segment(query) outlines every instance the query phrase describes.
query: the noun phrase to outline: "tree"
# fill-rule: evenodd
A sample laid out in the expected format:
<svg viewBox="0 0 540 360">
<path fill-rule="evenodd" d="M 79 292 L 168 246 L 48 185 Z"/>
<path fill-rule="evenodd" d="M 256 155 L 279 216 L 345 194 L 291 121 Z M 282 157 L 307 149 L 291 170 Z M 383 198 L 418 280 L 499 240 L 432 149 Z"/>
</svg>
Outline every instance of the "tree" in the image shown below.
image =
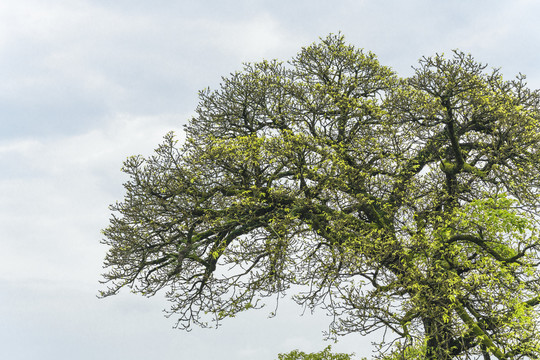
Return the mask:
<svg viewBox="0 0 540 360">
<path fill-rule="evenodd" d="M 380 65 L 375 56 L 346 44 L 342 35 L 332 35 L 302 50 L 289 62 L 267 61 L 245 65 L 244 69 L 224 79 L 218 91 L 202 90 L 195 117 L 185 126 L 186 140 L 180 147 L 171 132 L 152 157 L 129 157 L 122 170 L 130 176 L 124 200 L 112 206 L 113 214 L 103 241 L 109 248 L 105 261 L 104 281 L 110 284 L 101 296 L 114 295 L 124 286 L 149 297 L 164 288 L 178 327 L 205 326 L 251 308 L 260 308 L 267 297 L 284 295 L 287 290 L 302 288 L 293 298 L 303 306 L 324 308 L 333 316 L 329 336 L 388 330 L 394 335 L 381 350 L 381 358 L 468 359 L 516 359 L 540 357 L 537 306 L 540 302 L 538 215 L 540 175 L 539 92 L 528 89 L 523 75 L 509 81 L 458 50 L 449 59 L 441 55 L 421 58 L 411 78 L 399 78 L 390 68 Z"/>
<path fill-rule="evenodd" d="M 335 354 L 331 352 L 331 346 L 327 346 L 323 351 L 316 353 L 307 354 L 303 352 L 296 350 L 286 354 L 278 354 L 278 360 L 351 360 L 351 354 Z"/>
</svg>

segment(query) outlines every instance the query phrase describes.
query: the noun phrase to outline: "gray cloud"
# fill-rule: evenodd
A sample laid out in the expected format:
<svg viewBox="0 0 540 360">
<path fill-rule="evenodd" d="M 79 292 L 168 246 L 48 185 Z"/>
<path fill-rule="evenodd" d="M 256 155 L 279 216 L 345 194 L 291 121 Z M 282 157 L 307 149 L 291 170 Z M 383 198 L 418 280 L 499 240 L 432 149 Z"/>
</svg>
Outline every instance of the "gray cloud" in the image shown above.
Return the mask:
<svg viewBox="0 0 540 360">
<path fill-rule="evenodd" d="M 492 66 L 500 66 L 508 78 L 520 71 L 528 75 L 532 87 L 540 86 L 538 39 L 540 26 L 534 17 L 540 7 L 533 1 L 491 2 L 383 1 L 184 1 L 157 1 L 9 0 L 0 3 L 0 219 L 0 319 L 0 335 L 5 340 L 0 357 L 8 359 L 96 359 L 164 357 L 210 359 L 275 358 L 276 354 L 299 347 L 309 352 L 323 349 L 327 344 L 320 341 L 328 319 L 321 315 L 299 318 L 300 308 L 286 305 L 276 319 L 266 319 L 267 312 L 248 313 L 230 321 L 217 331 L 196 330 L 188 334 L 171 330 L 174 320 L 161 317 L 161 309 L 167 306 L 159 296 L 151 300 L 126 294 L 100 301 L 95 298 L 105 248 L 99 244 L 101 228 L 107 225 L 107 205 L 123 197 L 122 182 L 126 180 L 119 170 L 124 159 L 133 154 L 149 155 L 167 131 L 176 130 L 181 138 L 181 128 L 196 106 L 198 89 L 218 86 L 222 76 L 241 69 L 241 63 L 269 58 L 289 59 L 302 47 L 331 32 L 343 31 L 349 42 L 375 52 L 382 62 L 407 75 L 420 56 L 460 48 Z M 370 341 L 353 335 L 334 346 L 337 351 L 362 353 L 359 344 L 369 345 Z"/>
</svg>

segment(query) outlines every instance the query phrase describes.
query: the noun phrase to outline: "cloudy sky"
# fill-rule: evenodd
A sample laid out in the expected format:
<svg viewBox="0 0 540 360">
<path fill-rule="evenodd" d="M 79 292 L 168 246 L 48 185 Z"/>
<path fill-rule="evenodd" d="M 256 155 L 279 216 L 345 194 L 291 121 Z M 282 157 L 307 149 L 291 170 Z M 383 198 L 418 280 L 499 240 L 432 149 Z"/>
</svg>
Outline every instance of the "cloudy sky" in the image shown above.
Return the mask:
<svg viewBox="0 0 540 360">
<path fill-rule="evenodd" d="M 13 360 L 40 359 L 199 359 L 275 359 L 277 354 L 299 348 L 305 351 L 319 351 L 326 346 L 322 334 L 329 321 L 322 312 L 301 316 L 298 306 L 284 302 L 276 318 L 267 319 L 268 311 L 253 311 L 226 322 L 217 330 L 196 329 L 188 333 L 171 329 L 175 321 L 161 316 L 168 304 L 159 296 L 149 299 L 125 292 L 113 298 L 97 299 L 102 260 L 107 249 L 100 243 L 100 230 L 106 226 L 110 214 L 107 205 L 123 197 L 121 163 L 129 154 L 150 155 L 168 130 L 180 130 L 197 105 L 197 90 L 218 86 L 221 77 L 241 68 L 241 63 L 274 58 L 288 60 L 301 48 L 332 32 L 341 31 L 350 43 L 378 54 L 380 61 L 406 76 L 420 57 L 459 48 L 493 67 L 500 67 L 508 80 L 520 72 L 526 74 L 531 88 L 540 88 L 540 2 L 532 0 L 455 0 L 451 1 L 423 0 L 270 0 L 207 1 L 157 0 L 1 0 L 0 5 L 0 358 Z M 333 346 L 336 351 L 370 355 L 370 339 L 351 334 Z"/>
</svg>

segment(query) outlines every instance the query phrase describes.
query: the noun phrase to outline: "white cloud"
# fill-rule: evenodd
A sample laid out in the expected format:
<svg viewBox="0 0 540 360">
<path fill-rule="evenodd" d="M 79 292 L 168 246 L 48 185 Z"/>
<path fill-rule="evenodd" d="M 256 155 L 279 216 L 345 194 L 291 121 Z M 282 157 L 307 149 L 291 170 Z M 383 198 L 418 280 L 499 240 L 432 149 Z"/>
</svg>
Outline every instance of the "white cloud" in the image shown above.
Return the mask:
<svg viewBox="0 0 540 360">
<path fill-rule="evenodd" d="M 242 62 L 254 62 L 271 57 L 279 57 L 285 48 L 297 52 L 299 45 L 296 43 L 298 39 L 289 35 L 280 25 L 277 19 L 267 13 L 263 13 L 242 21 L 214 21 L 214 19 L 200 19 L 196 25 L 203 33 L 208 45 L 233 58 L 240 58 Z"/>
<path fill-rule="evenodd" d="M 105 225 L 108 214 L 107 205 L 120 198 L 122 193 L 121 183 L 123 178 L 119 170 L 123 161 L 127 156 L 140 153 L 148 156 L 161 141 L 163 136 L 170 130 L 180 130 L 181 116 L 167 115 L 160 117 L 143 117 L 120 115 L 107 122 L 109 126 L 80 135 L 59 137 L 45 140 L 27 139 L 0 144 L 0 164 L 4 170 L 0 183 L 3 202 L 0 212 L 0 253 L 3 258 L 0 264 L 0 278 L 25 279 L 47 278 L 61 280 L 75 280 L 80 278 L 95 281 L 96 264 L 100 263 L 105 251 L 98 243 L 100 238 L 99 229 Z M 177 135 L 182 137 L 181 130 Z"/>
<path fill-rule="evenodd" d="M 267 57 L 289 57 L 299 46 L 298 38 L 279 25 L 279 20 L 267 11 L 244 17 L 242 10 L 228 19 L 204 10 L 206 7 L 188 3 L 152 7 L 146 12 L 81 0 L 70 1 L 54 0 L 49 1 L 23 0 L 2 2 L 0 6 L 0 26 L 9 36 L 0 41 L 0 65 L 6 75 L 0 85 L 0 101 L 6 121 L 0 124 L 0 137 L 30 135 L 38 136 L 65 133 L 83 132 L 101 125 L 98 119 L 120 112 L 153 115 L 165 112 L 185 112 L 195 107 L 197 91 L 208 86 L 217 86 L 221 76 L 239 69 L 242 61 L 257 61 Z"/>
</svg>

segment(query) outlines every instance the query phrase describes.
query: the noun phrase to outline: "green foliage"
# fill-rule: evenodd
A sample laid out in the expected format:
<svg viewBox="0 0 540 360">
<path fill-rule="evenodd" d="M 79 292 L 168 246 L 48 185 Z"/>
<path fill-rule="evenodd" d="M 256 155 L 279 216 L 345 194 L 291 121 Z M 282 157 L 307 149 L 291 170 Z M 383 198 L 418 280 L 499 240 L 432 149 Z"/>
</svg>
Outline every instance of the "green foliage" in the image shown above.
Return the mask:
<svg viewBox="0 0 540 360">
<path fill-rule="evenodd" d="M 540 93 L 528 89 L 523 75 L 509 81 L 458 50 L 449 58 L 442 55 L 421 58 L 413 76 L 402 79 L 377 61 L 375 56 L 346 44 L 342 36 L 332 35 L 303 49 L 290 62 L 267 61 L 245 65 L 244 70 L 224 79 L 218 91 L 202 90 L 196 116 L 186 125 L 186 142 L 179 147 L 172 132 L 152 157 L 130 157 L 122 168 L 129 176 L 124 200 L 112 206 L 114 213 L 102 240 L 109 248 L 104 279 L 110 285 L 101 295 L 113 295 L 124 287 L 150 297 L 163 288 L 171 304 L 170 314 L 178 317 L 178 327 L 206 326 L 251 308 L 260 308 L 267 297 L 284 295 L 294 285 L 294 300 L 309 307 L 323 307 L 333 316 L 330 337 L 356 333 L 367 334 L 381 328 L 390 331 L 396 341 L 381 345 L 380 359 L 470 359 L 495 357 L 499 359 L 537 358 L 540 354 L 538 303 L 540 296 L 538 213 L 540 208 Z"/>
<path fill-rule="evenodd" d="M 331 352 L 331 346 L 327 346 L 323 351 L 316 353 L 311 353 L 307 354 L 303 352 L 296 350 L 286 354 L 278 354 L 278 360 L 351 360 L 354 354 L 349 354 L 337 353 L 335 354 Z"/>
</svg>

